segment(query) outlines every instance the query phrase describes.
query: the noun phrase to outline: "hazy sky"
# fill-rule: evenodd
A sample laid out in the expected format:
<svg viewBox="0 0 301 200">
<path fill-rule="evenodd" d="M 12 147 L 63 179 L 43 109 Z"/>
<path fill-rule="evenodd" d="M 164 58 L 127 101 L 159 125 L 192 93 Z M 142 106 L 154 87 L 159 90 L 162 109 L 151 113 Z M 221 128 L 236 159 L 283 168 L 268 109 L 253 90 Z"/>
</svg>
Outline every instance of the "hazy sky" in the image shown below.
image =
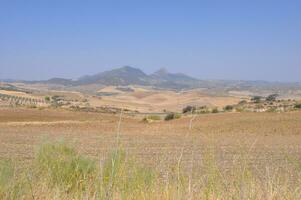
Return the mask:
<svg viewBox="0 0 301 200">
<path fill-rule="evenodd" d="M 279 0 L 210 0 L 206 1 L 174 0 L 122 0 L 118 1 L 112 0 L 102 1 L 78 0 L 0 0 L 0 78 L 29 79 L 44 79 L 54 77 L 74 78 L 87 74 L 92 74 L 113 68 L 127 65 L 140 68 L 149 74 L 162 66 L 173 72 L 183 72 L 204 79 L 236 79 L 259 80 L 288 81 L 301 81 L 301 1 Z"/>
</svg>

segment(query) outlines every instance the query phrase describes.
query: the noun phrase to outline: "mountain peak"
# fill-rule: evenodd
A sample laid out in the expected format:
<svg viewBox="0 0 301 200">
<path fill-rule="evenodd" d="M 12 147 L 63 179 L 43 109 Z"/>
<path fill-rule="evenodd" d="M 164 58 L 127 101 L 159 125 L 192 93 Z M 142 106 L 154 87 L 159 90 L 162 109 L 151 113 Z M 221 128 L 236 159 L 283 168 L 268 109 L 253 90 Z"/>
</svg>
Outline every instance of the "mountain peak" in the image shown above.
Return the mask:
<svg viewBox="0 0 301 200">
<path fill-rule="evenodd" d="M 118 68 L 115 70 L 119 70 L 132 71 L 142 71 L 140 69 L 129 66 L 125 66 Z"/>
<path fill-rule="evenodd" d="M 164 88 L 170 88 L 174 89 L 183 88 L 188 88 L 193 86 L 198 85 L 199 81 L 184 74 L 177 74 L 169 73 L 164 67 L 150 75 L 145 74 L 141 69 L 128 66 L 125 66 L 118 68 L 93 75 L 89 76 L 85 76 L 81 78 L 73 84 L 80 85 L 91 84 L 114 85 L 143 85 L 159 87 Z"/>
<path fill-rule="evenodd" d="M 147 75 L 141 70 L 140 69 L 128 66 L 124 66 L 119 68 L 103 72 L 95 75 L 82 77 L 79 81 L 80 84 L 85 83 L 85 84 L 98 83 L 106 85 L 128 85 L 132 84 L 145 85 L 146 83 Z"/>
<path fill-rule="evenodd" d="M 168 74 L 168 72 L 166 68 L 160 68 L 158 71 L 154 72 L 154 74 L 159 75 L 163 75 Z"/>
</svg>

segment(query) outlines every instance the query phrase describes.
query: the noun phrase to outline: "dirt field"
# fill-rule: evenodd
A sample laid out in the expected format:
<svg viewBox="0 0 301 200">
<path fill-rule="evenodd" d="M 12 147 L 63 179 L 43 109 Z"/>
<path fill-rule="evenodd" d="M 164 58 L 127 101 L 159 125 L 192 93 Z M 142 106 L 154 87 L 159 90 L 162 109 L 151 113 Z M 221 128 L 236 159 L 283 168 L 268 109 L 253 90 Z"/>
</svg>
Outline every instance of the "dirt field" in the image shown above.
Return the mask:
<svg viewBox="0 0 301 200">
<path fill-rule="evenodd" d="M 32 94 L 28 94 L 23 92 L 0 90 L 0 94 L 44 100 L 46 96 L 50 97 L 55 96 L 62 96 L 66 101 L 70 101 L 74 105 L 97 107 L 113 107 L 127 109 L 144 113 L 149 112 L 163 112 L 164 110 L 176 112 L 180 112 L 185 107 L 189 105 L 200 106 L 218 107 L 221 109 L 227 105 L 237 104 L 241 100 L 245 98 L 245 96 L 212 96 L 201 92 L 201 90 L 190 90 L 179 92 L 164 90 L 156 90 L 151 88 L 134 86 L 129 87 L 133 91 L 121 91 L 118 87 L 112 86 L 104 87 L 97 91 L 101 94 L 102 93 L 112 95 L 100 95 L 97 97 L 93 94 L 86 94 L 84 87 L 82 92 L 68 91 L 63 88 L 58 89 L 50 88 L 47 89 L 47 86 L 39 85 L 15 84 L 15 85 L 32 91 Z"/>
<path fill-rule="evenodd" d="M 101 100 L 97 98 L 90 98 L 89 103 L 93 106 L 102 106 L 106 105 L 114 107 L 120 107 L 126 108 L 132 110 L 137 110 L 141 112 L 162 112 L 163 110 L 176 111 L 181 111 L 185 106 L 190 105 L 202 106 L 205 105 L 212 107 L 219 107 L 221 108 L 227 105 L 236 104 L 242 99 L 240 96 L 233 97 L 227 96 L 212 96 L 205 94 L 198 90 L 191 90 L 183 92 L 165 91 L 156 90 L 133 87 L 134 92 L 122 92 L 114 88 L 116 87 L 106 87 L 98 92 L 114 93 L 116 95 L 108 96 L 102 96 Z"/>
<path fill-rule="evenodd" d="M 301 112 L 294 112 L 290 113 L 232 113 L 200 115 L 193 120 L 191 132 L 189 130 L 190 116 L 168 122 L 162 122 L 147 124 L 138 119 L 134 119 L 127 116 L 122 116 L 120 134 L 121 142 L 125 150 L 142 162 L 151 165 L 158 165 L 162 163 L 175 163 L 184 146 L 183 162 L 186 167 L 193 161 L 196 167 L 202 159 L 202 154 L 212 147 L 217 150 L 220 161 L 226 165 L 237 153 L 238 149 L 244 148 L 249 153 L 253 165 L 268 162 L 270 157 L 275 158 L 279 166 L 287 153 L 301 159 Z M 21 109 L 1 108 L 0 113 L 0 158 L 11 158 L 19 160 L 29 160 L 33 158 L 36 146 L 44 140 L 55 139 L 62 139 L 74 143 L 79 151 L 87 155 L 101 160 L 105 158 L 108 152 L 116 147 L 116 138 L 119 116 L 91 113 L 72 112 L 60 110 Z"/>
</svg>

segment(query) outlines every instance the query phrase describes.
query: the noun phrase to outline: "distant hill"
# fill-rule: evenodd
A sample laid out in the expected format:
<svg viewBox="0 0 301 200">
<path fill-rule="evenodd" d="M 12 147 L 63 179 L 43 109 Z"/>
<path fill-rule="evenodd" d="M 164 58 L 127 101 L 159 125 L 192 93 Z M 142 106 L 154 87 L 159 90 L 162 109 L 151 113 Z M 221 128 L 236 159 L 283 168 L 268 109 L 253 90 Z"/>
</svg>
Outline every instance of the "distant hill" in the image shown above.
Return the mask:
<svg viewBox="0 0 301 200">
<path fill-rule="evenodd" d="M 149 81 L 149 76 L 145 74 L 142 70 L 135 68 L 127 66 L 124 67 L 107 71 L 94 75 L 86 76 L 79 78 L 79 80 L 75 82 L 76 85 L 93 84 L 114 85 L 128 85 L 132 84 L 143 85 L 147 85 Z"/>
<path fill-rule="evenodd" d="M 190 81 L 200 81 L 196 79 L 182 73 L 169 73 L 166 69 L 162 68 L 151 75 L 149 76 L 153 79 L 160 81 L 177 81 L 181 82 Z"/>
<path fill-rule="evenodd" d="M 227 95 L 234 92 L 238 92 L 242 91 L 251 94 L 258 94 L 262 95 L 270 93 L 276 93 L 288 96 L 293 95 L 301 95 L 301 83 L 286 83 L 278 82 L 256 81 L 234 80 L 200 80 L 181 73 L 170 73 L 165 69 L 161 69 L 149 75 L 145 73 L 140 69 L 128 66 L 123 67 L 103 72 L 93 75 L 89 75 L 78 78 L 80 79 L 75 80 L 59 78 L 54 78 L 44 81 L 16 81 L 14 82 L 32 83 L 30 84 L 38 83 L 68 87 L 71 89 L 79 90 L 77 89 L 85 90 L 88 88 L 99 88 L 99 86 L 121 86 L 134 85 L 149 86 L 160 89 L 176 90 L 200 88 L 210 94 Z M 15 81 L 11 80 L 9 81 L 13 82 Z"/>
<path fill-rule="evenodd" d="M 137 85 L 152 86 L 161 88 L 172 89 L 179 89 L 190 88 L 194 86 L 199 83 L 199 80 L 180 73 L 174 74 L 167 72 L 164 68 L 150 75 L 145 74 L 142 70 L 132 67 L 127 66 L 100 73 L 95 75 L 85 76 L 80 78 L 72 84 L 77 85 L 96 84 L 109 85 L 113 85 L 117 86 L 120 85 L 124 86 L 129 85 Z"/>
<path fill-rule="evenodd" d="M 74 82 L 70 79 L 58 78 L 53 78 L 48 80 L 45 82 L 51 84 L 66 85 L 72 85 L 73 83 Z"/>
<path fill-rule="evenodd" d="M 70 86 L 74 84 L 74 81 L 72 79 L 56 78 L 51 78 L 51 79 L 39 81 L 11 81 L 14 82 L 21 82 L 29 84 L 39 84 L 37 83 L 44 84 L 61 85 L 66 86 Z"/>
<path fill-rule="evenodd" d="M 175 74 L 167 72 L 165 69 L 161 69 L 158 71 L 150 75 L 148 75 L 141 70 L 140 69 L 128 66 L 119 68 L 103 72 L 93 75 L 89 75 L 83 76 L 76 80 L 67 79 L 61 78 L 53 78 L 48 80 L 40 81 L 16 81 L 21 82 L 33 84 L 38 83 L 55 85 L 70 86 L 79 86 L 92 85 L 117 86 L 138 85 L 147 86 L 151 86 L 164 89 L 180 89 L 193 88 L 199 86 L 200 80 L 193 78 L 181 73 L 175 73 Z"/>
</svg>

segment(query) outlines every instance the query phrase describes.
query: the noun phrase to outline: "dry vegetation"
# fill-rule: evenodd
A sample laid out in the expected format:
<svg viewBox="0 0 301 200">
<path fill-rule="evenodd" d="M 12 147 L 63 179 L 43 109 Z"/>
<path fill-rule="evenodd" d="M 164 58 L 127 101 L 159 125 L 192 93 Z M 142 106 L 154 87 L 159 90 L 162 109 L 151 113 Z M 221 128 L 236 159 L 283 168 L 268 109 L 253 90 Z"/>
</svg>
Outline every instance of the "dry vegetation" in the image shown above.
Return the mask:
<svg viewBox="0 0 301 200">
<path fill-rule="evenodd" d="M 301 117 L 301 112 L 277 113 L 232 113 L 208 114 L 196 116 L 185 116 L 180 119 L 169 121 L 159 121 L 155 123 L 145 123 L 140 119 L 135 119 L 125 115 L 121 116 L 105 114 L 74 112 L 56 109 L 32 109 L 9 108 L 0 110 L 0 155 L 1 159 L 0 176 L 0 199 L 185 199 L 301 199 L 301 190 L 300 185 L 301 175 L 300 165 Z M 65 142 L 54 142 L 58 140 L 64 140 Z"/>
<path fill-rule="evenodd" d="M 52 102 L 44 102 L 45 98 L 46 97 L 59 97 L 59 101 L 57 103 L 66 108 L 72 106 L 86 107 L 93 108 L 102 107 L 123 108 L 134 111 L 145 112 L 163 112 L 163 110 L 174 111 L 180 112 L 185 105 L 206 105 L 212 107 L 222 107 L 229 104 L 237 104 L 241 99 L 240 97 L 220 96 L 214 96 L 203 93 L 199 90 L 191 90 L 182 92 L 178 92 L 165 90 L 157 90 L 147 87 L 130 86 L 125 88 L 109 86 L 97 90 L 96 94 L 90 93 L 88 94 L 83 92 L 66 91 L 66 88 L 57 88 L 61 91 L 55 90 L 53 88 L 49 89 L 41 87 L 38 85 L 27 85 L 25 84 L 21 86 L 32 93 L 29 93 L 11 90 L 0 90 L 0 95 L 8 95 L 15 101 L 10 101 L 11 105 L 16 103 L 23 105 L 30 105 L 30 102 L 22 100 L 25 99 L 38 99 L 44 103 L 39 106 L 50 106 Z"/>
</svg>

